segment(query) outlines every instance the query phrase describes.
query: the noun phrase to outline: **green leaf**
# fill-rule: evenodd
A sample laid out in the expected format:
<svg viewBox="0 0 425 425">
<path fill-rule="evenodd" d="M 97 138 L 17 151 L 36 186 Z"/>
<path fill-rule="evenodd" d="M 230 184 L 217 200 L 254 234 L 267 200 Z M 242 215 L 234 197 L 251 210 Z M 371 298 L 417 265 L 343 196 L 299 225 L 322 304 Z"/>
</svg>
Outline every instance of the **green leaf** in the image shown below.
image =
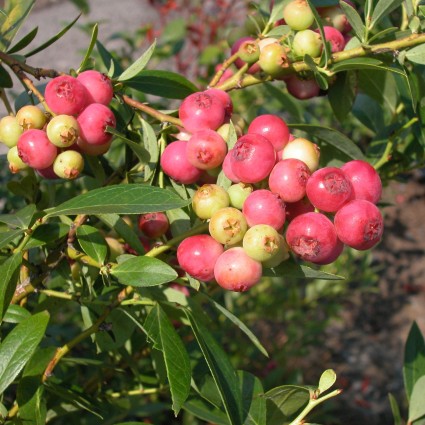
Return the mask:
<svg viewBox="0 0 425 425">
<path fill-rule="evenodd" d="M 412 423 L 416 420 L 422 418 L 425 414 L 425 405 L 424 401 L 425 389 L 425 375 L 419 378 L 415 383 L 411 395 L 409 405 L 409 416 L 408 423 Z"/>
<path fill-rule="evenodd" d="M 0 65 L 0 88 L 9 88 L 13 87 L 13 83 L 12 79 L 10 75 L 2 65 Z"/>
<path fill-rule="evenodd" d="M 407 59 L 412 62 L 423 65 L 425 64 L 425 45 L 423 44 L 412 48 L 407 51 L 406 56 Z"/>
<path fill-rule="evenodd" d="M 227 356 L 222 348 L 212 336 L 205 325 L 201 321 L 199 317 L 196 319 L 191 311 L 185 310 L 188 319 L 196 339 L 199 345 L 219 391 L 225 409 L 231 425 L 243 425 L 242 398 L 240 390 L 240 386 L 238 377 Z"/>
<path fill-rule="evenodd" d="M 35 3 L 35 0 L 9 0 L 6 4 L 3 17 L 0 15 L 0 51 L 6 51 L 10 45 L 16 34 L 26 19 Z"/>
<path fill-rule="evenodd" d="M 77 228 L 76 236 L 81 247 L 86 254 L 100 264 L 103 264 L 106 258 L 108 251 L 108 246 L 104 238 L 101 234 L 98 229 L 88 225 L 82 225 Z"/>
<path fill-rule="evenodd" d="M 156 46 L 156 39 L 147 50 L 119 76 L 118 75 L 117 81 L 123 82 L 131 79 L 137 77 L 140 73 L 146 66 L 152 56 Z"/>
<path fill-rule="evenodd" d="M 148 336 L 154 343 L 154 348 L 159 350 L 163 353 L 172 399 L 172 407 L 176 417 L 189 394 L 191 382 L 191 370 L 189 357 L 183 343 L 161 307 L 157 304 L 149 313 L 144 323 L 144 327 Z"/>
<path fill-rule="evenodd" d="M 286 35 L 290 33 L 291 31 L 290 27 L 287 25 L 280 25 L 278 26 L 273 28 L 265 35 L 268 37 L 279 38 Z"/>
<path fill-rule="evenodd" d="M 28 249 L 42 246 L 50 243 L 57 242 L 64 238 L 68 233 L 70 229 L 70 226 L 64 223 L 58 222 L 53 222 L 51 223 L 46 223 L 36 228 L 32 234 L 30 239 L 25 246 L 26 249 Z"/>
<path fill-rule="evenodd" d="M 267 425 L 280 425 L 287 422 L 288 418 L 289 418 L 298 412 L 301 408 L 307 404 L 310 398 L 310 393 L 308 388 L 294 385 L 284 385 L 272 389 L 264 394 L 267 402 Z"/>
<path fill-rule="evenodd" d="M 379 0 L 374 9 L 369 27 L 369 31 L 376 26 L 380 21 L 382 19 L 387 16 L 398 7 L 403 3 L 403 0 Z"/>
<path fill-rule="evenodd" d="M 17 52 L 24 48 L 28 45 L 30 44 L 37 34 L 38 30 L 38 26 L 31 31 L 27 34 L 12 47 L 8 50 L 7 54 L 12 54 Z"/>
<path fill-rule="evenodd" d="M 90 57 L 94 48 L 96 44 L 98 33 L 98 25 L 99 24 L 95 23 L 92 30 L 91 40 L 87 49 L 84 57 L 76 73 L 80 73 L 83 69 L 84 70 L 86 66 L 90 59 Z"/>
<path fill-rule="evenodd" d="M 327 369 L 327 370 L 323 372 L 319 380 L 318 389 L 320 390 L 320 394 L 326 391 L 332 387 L 335 383 L 337 377 L 335 371 L 331 369 Z"/>
<path fill-rule="evenodd" d="M 137 77 L 130 80 L 125 81 L 125 85 L 129 87 L 147 94 L 157 95 L 169 99 L 182 99 L 195 92 L 199 89 L 192 83 L 181 75 L 170 71 L 160 70 L 142 70 Z"/>
<path fill-rule="evenodd" d="M 0 222 L 7 224 L 10 227 L 24 229 L 28 229 L 34 216 L 36 212 L 36 207 L 34 204 L 30 204 L 15 213 L 11 214 L 0 214 Z"/>
<path fill-rule="evenodd" d="M 101 42 L 97 40 L 96 42 L 96 46 L 103 63 L 107 70 L 113 70 L 113 72 L 108 71 L 108 76 L 111 78 L 116 78 L 116 75 L 122 73 L 123 69 L 119 62 L 115 59 L 113 55 L 107 50 Z"/>
<path fill-rule="evenodd" d="M 317 25 L 317 29 L 318 29 L 322 40 L 326 40 L 326 39 L 323 28 L 322 20 L 312 2 L 312 0 L 306 0 L 311 9 L 312 12 L 314 16 L 315 24 Z M 330 43 L 326 42 L 325 42 L 323 46 L 323 52 L 321 58 L 321 66 L 323 66 L 326 68 L 328 63 L 331 56 L 331 50 Z"/>
<path fill-rule="evenodd" d="M 162 261 L 158 259 L 145 256 L 140 256 L 131 258 L 115 267 L 110 270 L 111 275 L 117 278 L 120 283 L 124 285 L 128 285 L 136 287 L 144 287 L 155 286 L 172 281 L 177 278 L 177 274 L 175 270 Z"/>
<path fill-rule="evenodd" d="M 158 164 L 159 154 L 159 150 L 157 137 L 154 130 L 150 124 L 146 121 L 142 120 L 143 139 L 143 143 L 145 148 L 148 152 L 149 160 L 146 161 L 145 174 L 144 181 L 148 181 L 155 172 Z"/>
<path fill-rule="evenodd" d="M 18 282 L 19 270 L 22 260 L 22 253 L 15 253 L 6 259 L 0 266 L 0 324 L 7 310 L 12 299 Z"/>
<path fill-rule="evenodd" d="M 62 215 L 93 214 L 140 214 L 150 212 L 155 212 L 184 207 L 190 203 L 190 200 L 183 200 L 172 192 L 165 189 L 138 184 L 121 184 L 96 189 L 77 196 L 53 208 L 46 211 L 46 217 L 50 217 Z"/>
<path fill-rule="evenodd" d="M 183 409 L 189 412 L 193 415 L 209 423 L 217 425 L 229 425 L 229 421 L 225 413 L 220 410 L 213 405 L 202 398 L 198 398 L 190 397 L 186 402 L 183 407 Z"/>
<path fill-rule="evenodd" d="M 360 40 L 364 41 L 365 30 L 365 26 L 363 23 L 362 19 L 356 10 L 348 3 L 342 0 L 339 3 L 342 9 L 353 29 L 355 33 Z"/>
<path fill-rule="evenodd" d="M 268 19 L 269 23 L 274 23 L 280 19 L 282 19 L 281 18 L 283 14 L 283 10 L 286 3 L 286 2 L 281 0 L 279 1 L 275 1 L 272 8 L 269 20 Z"/>
<path fill-rule="evenodd" d="M 390 393 L 389 396 L 389 400 L 391 409 L 393 416 L 394 421 L 394 425 L 402 425 L 402 420 L 399 407 L 397 402 L 394 396 Z"/>
<path fill-rule="evenodd" d="M 345 119 L 352 109 L 357 92 L 357 77 L 355 72 L 349 71 L 342 73 L 338 73 L 336 76 L 336 80 L 330 87 L 328 93 L 328 98 L 334 113 L 338 120 L 342 121 Z"/>
<path fill-rule="evenodd" d="M 49 319 L 49 314 L 45 311 L 36 314 L 24 320 L 15 327 L 6 337 L 0 346 L 0 357 L 2 361 L 0 363 L 0 394 L 2 394 L 5 390 L 14 380 L 23 368 L 34 352 L 44 335 Z"/>
<path fill-rule="evenodd" d="M 298 264 L 293 261 L 287 260 L 279 265 L 278 267 L 272 268 L 263 268 L 263 276 L 272 277 L 288 277 L 300 279 L 312 279 L 335 280 L 342 280 L 346 279 L 342 276 L 332 274 L 318 270 L 313 269 L 307 266 Z"/>
<path fill-rule="evenodd" d="M 350 139 L 342 133 L 334 129 L 329 127 L 306 124 L 288 124 L 288 127 L 293 128 L 304 131 L 311 136 L 316 137 L 321 140 L 333 146 L 340 151 L 352 159 L 364 159 L 364 155 L 358 146 Z"/>
<path fill-rule="evenodd" d="M 174 237 L 178 236 L 190 230 L 191 228 L 191 224 L 189 215 L 182 209 L 174 209 L 166 212 L 166 214 L 170 224 L 170 229 L 173 236 Z"/>
<path fill-rule="evenodd" d="M 26 319 L 31 316 L 30 312 L 26 309 L 18 305 L 10 304 L 3 318 L 3 321 L 7 323 L 20 323 L 22 320 Z"/>
<path fill-rule="evenodd" d="M 405 390 L 408 399 L 410 399 L 412 394 L 415 383 L 417 382 L 419 378 L 425 375 L 425 343 L 424 338 L 416 322 L 413 322 L 405 346 L 403 371 Z"/>
<path fill-rule="evenodd" d="M 13 230 L 2 232 L 0 234 L 0 249 L 6 246 L 11 242 L 24 233 L 24 229 L 16 229 L 18 230 Z"/>
<path fill-rule="evenodd" d="M 206 299 L 219 311 L 228 319 L 240 329 L 251 341 L 255 345 L 259 351 L 267 357 L 269 356 L 265 348 L 258 339 L 252 332 L 241 320 L 228 310 L 222 306 L 213 299 L 207 296 L 206 294 L 200 293 L 198 296 Z"/>
<path fill-rule="evenodd" d="M 112 228 L 139 254 L 143 255 L 146 252 L 137 234 L 119 215 L 115 214 L 99 214 L 98 218 L 111 228 Z"/>
<path fill-rule="evenodd" d="M 61 38 L 77 21 L 81 15 L 80 13 L 77 17 L 66 26 L 54 36 L 53 37 L 49 39 L 38 47 L 26 54 L 25 55 L 26 58 L 30 57 L 43 50 L 44 50 L 51 45 Z"/>
<path fill-rule="evenodd" d="M 239 380 L 240 384 L 243 402 L 244 425 L 261 425 L 266 424 L 266 400 L 263 396 L 263 387 L 261 381 L 253 375 L 245 371 L 238 371 Z"/>
</svg>

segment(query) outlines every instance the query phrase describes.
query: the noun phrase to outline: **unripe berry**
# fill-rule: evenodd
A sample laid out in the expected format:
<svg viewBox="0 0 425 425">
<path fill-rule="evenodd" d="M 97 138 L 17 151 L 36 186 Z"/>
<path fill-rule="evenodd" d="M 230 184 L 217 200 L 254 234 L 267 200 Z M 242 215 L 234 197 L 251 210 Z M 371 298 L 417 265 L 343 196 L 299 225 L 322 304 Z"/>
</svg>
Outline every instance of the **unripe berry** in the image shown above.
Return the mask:
<svg viewBox="0 0 425 425">
<path fill-rule="evenodd" d="M 238 52 L 241 45 L 246 42 L 254 42 L 256 38 L 249 36 L 241 36 L 243 37 L 237 39 L 231 46 L 231 54 L 233 55 Z M 260 66 L 256 63 L 255 63 L 251 65 L 247 71 L 247 73 L 252 74 L 254 74 L 260 71 Z M 235 60 L 235 62 L 234 63 L 236 67 L 240 69 L 241 68 L 247 63 L 239 57 Z"/>
<path fill-rule="evenodd" d="M 18 151 L 17 146 L 13 146 L 8 150 L 7 154 L 7 158 L 9 166 L 9 170 L 13 173 L 17 173 L 22 170 L 29 168 L 29 166 L 22 161 L 18 154 Z"/>
<path fill-rule="evenodd" d="M 285 20 L 286 24 L 290 26 L 292 30 L 299 31 L 304 30 L 310 27 L 314 22 L 314 15 L 311 9 L 306 0 L 293 0 L 286 4 L 283 10 L 283 19 Z"/>
<path fill-rule="evenodd" d="M 260 48 L 258 42 L 255 40 L 247 40 L 242 42 L 238 49 L 239 57 L 245 62 L 249 64 L 252 64 L 259 60 L 260 54 Z"/>
<path fill-rule="evenodd" d="M 95 70 L 87 70 L 82 72 L 77 76 L 77 80 L 86 88 L 88 100 L 88 103 L 99 103 L 107 106 L 111 102 L 113 95 L 113 89 L 111 80 L 108 76 Z"/>
<path fill-rule="evenodd" d="M 306 188 L 306 194 L 308 198 L 315 207 L 322 211 L 329 212 L 335 212 L 350 200 L 352 199 L 353 191 L 351 183 L 349 179 L 341 169 L 334 167 L 324 167 L 314 172 L 307 181 Z"/>
<path fill-rule="evenodd" d="M 243 248 L 250 257 L 261 262 L 269 260 L 279 251 L 279 243 L 280 245 L 279 233 L 271 226 L 264 224 L 258 224 L 248 229 L 243 238 Z"/>
<path fill-rule="evenodd" d="M 285 80 L 287 91 L 294 97 L 298 99 L 303 100 L 310 99 L 318 96 L 320 92 L 320 88 L 315 79 L 314 78 L 308 79 L 303 79 L 299 78 L 295 75 L 291 75 L 290 77 Z"/>
<path fill-rule="evenodd" d="M 230 199 L 228 194 L 225 189 L 215 184 L 205 184 L 197 189 L 193 197 L 192 202 L 193 209 L 195 213 L 199 218 L 204 219 L 210 219 L 215 212 L 230 205 Z"/>
<path fill-rule="evenodd" d="M 312 212 L 300 215 L 292 220 L 289 224 L 286 231 L 286 240 L 291 250 L 303 260 L 315 263 L 320 262 L 328 258 L 333 253 L 338 241 L 336 230 L 333 224 L 324 214 Z"/>
<path fill-rule="evenodd" d="M 276 115 L 270 114 L 264 114 L 258 116 L 252 120 L 248 128 L 247 133 L 250 134 L 259 134 L 263 136 L 269 140 L 274 147 L 275 150 L 278 151 L 284 148 L 288 142 L 290 133 L 289 129 L 286 123 L 283 119 Z"/>
<path fill-rule="evenodd" d="M 279 242 L 278 249 L 273 256 L 269 259 L 262 262 L 262 266 L 265 268 L 273 268 L 279 266 L 282 262 L 287 260 L 290 258 L 289 249 L 289 248 L 283 235 L 279 234 L 278 233 L 279 238 Z"/>
<path fill-rule="evenodd" d="M 35 129 L 31 129 L 24 132 L 20 137 L 17 144 L 18 154 L 22 161 L 32 168 L 39 169 L 43 169 L 52 165 L 57 155 L 57 147 L 52 144 L 43 130 Z"/>
<path fill-rule="evenodd" d="M 62 75 L 50 80 L 45 89 L 45 100 L 49 107 L 55 114 L 78 115 L 87 106 L 87 92 L 84 86 L 74 77 L 67 75 Z"/>
<path fill-rule="evenodd" d="M 297 32 L 294 37 L 292 46 L 293 52 L 296 57 L 304 57 L 304 55 L 308 55 L 314 58 L 319 57 L 322 51 L 323 45 L 320 35 L 314 31 L 309 29 Z"/>
<path fill-rule="evenodd" d="M 278 230 L 281 230 L 285 222 L 286 218 L 285 204 L 279 196 L 266 189 L 260 189 L 252 192 L 246 199 L 243 205 L 242 211 L 249 226 L 253 226 L 259 224 L 266 224 Z"/>
<path fill-rule="evenodd" d="M 160 160 L 161 167 L 165 174 L 166 174 L 178 183 L 185 184 L 194 184 L 200 177 L 203 171 L 190 164 L 186 155 L 186 149 L 187 141 L 178 141 L 173 142 L 166 146 Z"/>
<path fill-rule="evenodd" d="M 258 62 L 259 65 L 264 72 L 275 78 L 279 77 L 283 75 L 285 69 L 288 68 L 290 63 L 286 52 L 286 48 L 282 45 L 278 43 L 272 43 L 267 45 L 260 50 L 260 56 Z"/>
<path fill-rule="evenodd" d="M 306 185 L 311 173 L 307 165 L 301 160 L 293 158 L 287 158 L 276 163 L 269 176 L 269 186 L 271 191 L 279 195 L 284 202 L 295 202 L 304 198 L 306 191 Z"/>
<path fill-rule="evenodd" d="M 59 153 L 54 161 L 53 166 L 53 170 L 56 175 L 60 178 L 70 180 L 74 179 L 78 177 L 82 171 L 84 167 L 84 160 L 81 154 L 74 150 L 67 150 Z"/>
<path fill-rule="evenodd" d="M 276 153 L 272 144 L 264 137 L 258 134 L 247 134 L 239 138 L 231 151 L 230 160 L 230 164 L 233 172 L 239 180 L 248 183 L 257 183 L 266 178 L 272 169 L 276 161 Z"/>
<path fill-rule="evenodd" d="M 214 279 L 214 268 L 218 258 L 224 251 L 223 246 L 209 235 L 195 235 L 187 238 L 182 241 L 177 248 L 177 259 L 180 266 L 184 271 L 194 278 L 206 282 L 210 281 Z"/>
<path fill-rule="evenodd" d="M 246 199 L 253 191 L 253 185 L 240 182 L 236 184 L 231 185 L 227 190 L 230 200 L 230 204 L 231 206 L 241 210 Z"/>
<path fill-rule="evenodd" d="M 206 129 L 215 130 L 223 124 L 225 117 L 225 110 L 221 98 L 214 94 L 202 92 L 198 92 L 191 94 L 184 99 L 179 108 L 179 116 L 186 130 L 192 133 L 197 131 Z"/>
<path fill-rule="evenodd" d="M 347 245 L 357 250 L 366 250 L 371 248 L 379 242 L 382 236 L 384 227 L 382 214 L 376 205 L 366 200 L 357 199 L 351 201 L 345 205 L 336 213 L 334 221 L 337 234 L 340 240 Z"/>
<path fill-rule="evenodd" d="M 99 145 L 108 143 L 113 138 L 112 134 L 106 132 L 107 125 L 108 126 L 115 128 L 116 124 L 115 116 L 111 109 L 102 104 L 97 103 L 93 103 L 88 105 L 77 118 L 80 129 L 80 137 L 85 140 L 88 144 Z"/>
<path fill-rule="evenodd" d="M 0 121 L 0 142 L 4 143 L 8 147 L 10 148 L 17 145 L 20 136 L 23 132 L 23 130 L 15 116 L 4 116 Z"/>
<path fill-rule="evenodd" d="M 294 158 L 299 160 L 305 163 L 308 167 L 312 173 L 318 169 L 319 165 L 320 154 L 320 150 L 318 146 L 312 142 L 306 139 L 302 138 L 296 138 L 288 143 L 285 147 L 282 152 L 282 159 Z"/>
<path fill-rule="evenodd" d="M 330 26 L 324 26 L 323 29 L 326 41 L 330 43 L 332 53 L 340 52 L 340 51 L 344 50 L 345 44 L 345 40 L 343 34 L 335 28 Z M 315 30 L 316 33 L 319 33 L 319 30 Z"/>
<path fill-rule="evenodd" d="M 243 237 L 247 230 L 248 226 L 244 215 L 238 209 L 231 207 L 223 208 L 215 212 L 212 216 L 209 223 L 209 233 L 214 239 L 224 245 L 232 245 L 242 241 Z"/>
<path fill-rule="evenodd" d="M 79 136 L 79 127 L 77 119 L 72 116 L 68 115 L 57 115 L 51 119 L 46 128 L 47 135 L 50 141 L 55 145 L 60 148 L 68 147 L 74 144 L 77 140 Z"/>
<path fill-rule="evenodd" d="M 155 212 L 149 213 L 141 214 L 138 219 L 138 227 L 140 231 L 144 233 L 148 238 L 155 239 L 159 238 L 165 234 L 170 228 L 170 224 L 167 215 L 163 212 Z"/>
<path fill-rule="evenodd" d="M 248 256 L 242 247 L 235 247 L 227 250 L 220 255 L 215 263 L 214 272 L 215 279 L 219 285 L 225 289 L 238 292 L 242 292 L 246 291 L 256 284 L 260 282 L 262 275 L 262 264 Z"/>
<path fill-rule="evenodd" d="M 207 170 L 215 168 L 222 164 L 227 153 L 227 146 L 225 140 L 215 131 L 207 129 L 194 132 L 192 136 L 187 143 L 186 148 L 186 153 L 188 161 L 197 168 Z"/>
<path fill-rule="evenodd" d="M 344 164 L 341 168 L 351 181 L 354 193 L 354 199 L 365 199 L 375 204 L 380 200 L 382 192 L 382 183 L 379 175 L 372 165 L 365 161 L 361 160 L 353 160 Z"/>
<path fill-rule="evenodd" d="M 105 237 L 105 242 L 107 243 L 108 247 L 109 254 L 108 257 L 109 262 L 116 262 L 117 257 L 121 255 L 125 254 L 125 247 L 116 239 L 112 237 L 108 236 Z"/>
<path fill-rule="evenodd" d="M 46 122 L 46 117 L 44 113 L 37 106 L 33 105 L 24 106 L 17 112 L 16 117 L 20 126 L 21 126 L 23 130 L 34 129 L 42 129 Z"/>
</svg>

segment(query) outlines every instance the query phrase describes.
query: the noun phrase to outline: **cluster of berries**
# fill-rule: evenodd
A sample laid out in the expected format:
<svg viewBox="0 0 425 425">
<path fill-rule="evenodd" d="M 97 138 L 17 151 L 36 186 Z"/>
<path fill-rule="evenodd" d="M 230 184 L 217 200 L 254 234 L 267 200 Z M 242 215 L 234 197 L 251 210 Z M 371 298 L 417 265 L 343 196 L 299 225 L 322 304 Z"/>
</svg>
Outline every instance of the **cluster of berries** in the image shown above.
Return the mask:
<svg viewBox="0 0 425 425">
<path fill-rule="evenodd" d="M 39 108 L 33 105 L 27 105 L 18 110 L 16 116 L 3 117 L 0 122 L 0 141 L 9 147 L 7 157 L 11 172 L 16 173 L 29 167 L 34 169 L 44 178 L 55 178 L 74 179 L 80 174 L 84 166 L 83 154 L 94 155 L 100 155 L 106 153 L 110 146 L 112 135 L 106 132 L 107 126 L 115 127 L 116 123 L 114 114 L 108 106 L 113 96 L 113 87 L 110 79 L 100 72 L 93 70 L 87 70 L 74 77 L 67 75 L 62 75 L 52 79 L 46 86 L 44 95 L 47 106 L 54 115 L 46 114 Z"/>
<path fill-rule="evenodd" d="M 239 136 L 233 147 L 229 149 L 224 139 L 217 131 L 223 124 L 233 107 L 224 94 L 212 89 L 190 95 L 182 102 L 179 112 L 186 133 L 192 132 L 188 140 L 177 140 L 167 145 L 161 160 L 163 170 L 171 177 L 185 183 L 197 183 L 203 170 L 220 168 L 232 183 L 227 190 L 214 183 L 203 184 L 195 193 L 192 202 L 193 210 L 198 217 L 209 222 L 209 234 L 190 236 L 180 243 L 177 252 L 177 259 L 181 268 L 191 276 L 202 281 L 214 280 L 222 287 L 236 291 L 245 291 L 261 279 L 263 267 L 276 267 L 292 253 L 304 261 L 322 265 L 331 263 L 337 259 L 346 245 L 358 250 L 368 250 L 380 241 L 383 230 L 383 218 L 376 204 L 381 197 L 382 187 L 379 175 L 370 164 L 362 160 L 349 161 L 341 167 L 319 167 L 320 151 L 316 144 L 304 138 L 292 136 L 285 121 L 278 116 L 270 114 L 261 115 L 252 120 L 245 134 Z M 180 146 L 177 154 L 174 146 Z"/>
<path fill-rule="evenodd" d="M 245 65 L 249 65 L 247 72 L 251 74 L 263 72 L 277 79 L 283 79 L 290 94 L 299 99 L 307 99 L 319 95 L 320 88 L 314 79 L 306 75 L 304 79 L 296 75 L 286 75 L 285 71 L 293 61 L 302 60 L 304 56 L 308 55 L 313 58 L 318 58 L 322 53 L 325 41 L 329 43 L 332 53 L 342 51 L 350 38 L 349 33 L 352 29 L 345 14 L 339 5 L 318 8 L 317 11 L 322 20 L 325 40 L 322 39 L 319 29 L 314 27 L 315 21 L 314 15 L 306 0 L 291 0 L 286 5 L 283 11 L 283 19 L 279 21 L 277 25 L 287 24 L 291 30 L 291 34 L 282 43 L 278 38 L 269 37 L 258 40 L 255 36 L 245 35 L 234 40 L 231 45 L 231 53 L 239 56 L 235 62 L 236 67 L 240 68 Z M 351 1 L 345 1 L 352 6 Z"/>
</svg>

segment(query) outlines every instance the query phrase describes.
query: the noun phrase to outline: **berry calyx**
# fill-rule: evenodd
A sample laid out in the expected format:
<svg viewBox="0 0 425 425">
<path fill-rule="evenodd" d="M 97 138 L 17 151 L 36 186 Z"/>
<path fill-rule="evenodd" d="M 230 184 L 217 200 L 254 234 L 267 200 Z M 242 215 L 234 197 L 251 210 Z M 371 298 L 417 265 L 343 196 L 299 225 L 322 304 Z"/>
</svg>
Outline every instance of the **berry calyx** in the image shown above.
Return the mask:
<svg viewBox="0 0 425 425">
<path fill-rule="evenodd" d="M 279 233 L 271 226 L 264 224 L 258 224 L 248 229 L 243 238 L 243 248 L 250 257 L 261 262 L 269 260 L 279 251 L 279 246 L 281 242 L 279 238 Z"/>
</svg>

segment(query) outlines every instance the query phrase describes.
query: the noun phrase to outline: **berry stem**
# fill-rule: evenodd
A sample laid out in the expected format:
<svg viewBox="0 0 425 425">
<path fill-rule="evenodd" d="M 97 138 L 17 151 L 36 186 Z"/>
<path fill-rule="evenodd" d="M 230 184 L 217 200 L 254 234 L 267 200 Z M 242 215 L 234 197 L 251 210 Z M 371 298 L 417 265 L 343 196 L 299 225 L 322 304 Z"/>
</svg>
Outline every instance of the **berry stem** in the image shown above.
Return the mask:
<svg viewBox="0 0 425 425">
<path fill-rule="evenodd" d="M 5 92 L 4 89 L 0 89 L 0 98 L 2 101 L 9 115 L 14 115 L 14 113 L 13 109 Z"/>
<path fill-rule="evenodd" d="M 210 88 L 215 87 L 224 73 L 239 57 L 239 52 L 236 52 L 226 60 L 222 63 L 222 66 L 216 73 L 213 77 L 208 86 Z"/>
</svg>

